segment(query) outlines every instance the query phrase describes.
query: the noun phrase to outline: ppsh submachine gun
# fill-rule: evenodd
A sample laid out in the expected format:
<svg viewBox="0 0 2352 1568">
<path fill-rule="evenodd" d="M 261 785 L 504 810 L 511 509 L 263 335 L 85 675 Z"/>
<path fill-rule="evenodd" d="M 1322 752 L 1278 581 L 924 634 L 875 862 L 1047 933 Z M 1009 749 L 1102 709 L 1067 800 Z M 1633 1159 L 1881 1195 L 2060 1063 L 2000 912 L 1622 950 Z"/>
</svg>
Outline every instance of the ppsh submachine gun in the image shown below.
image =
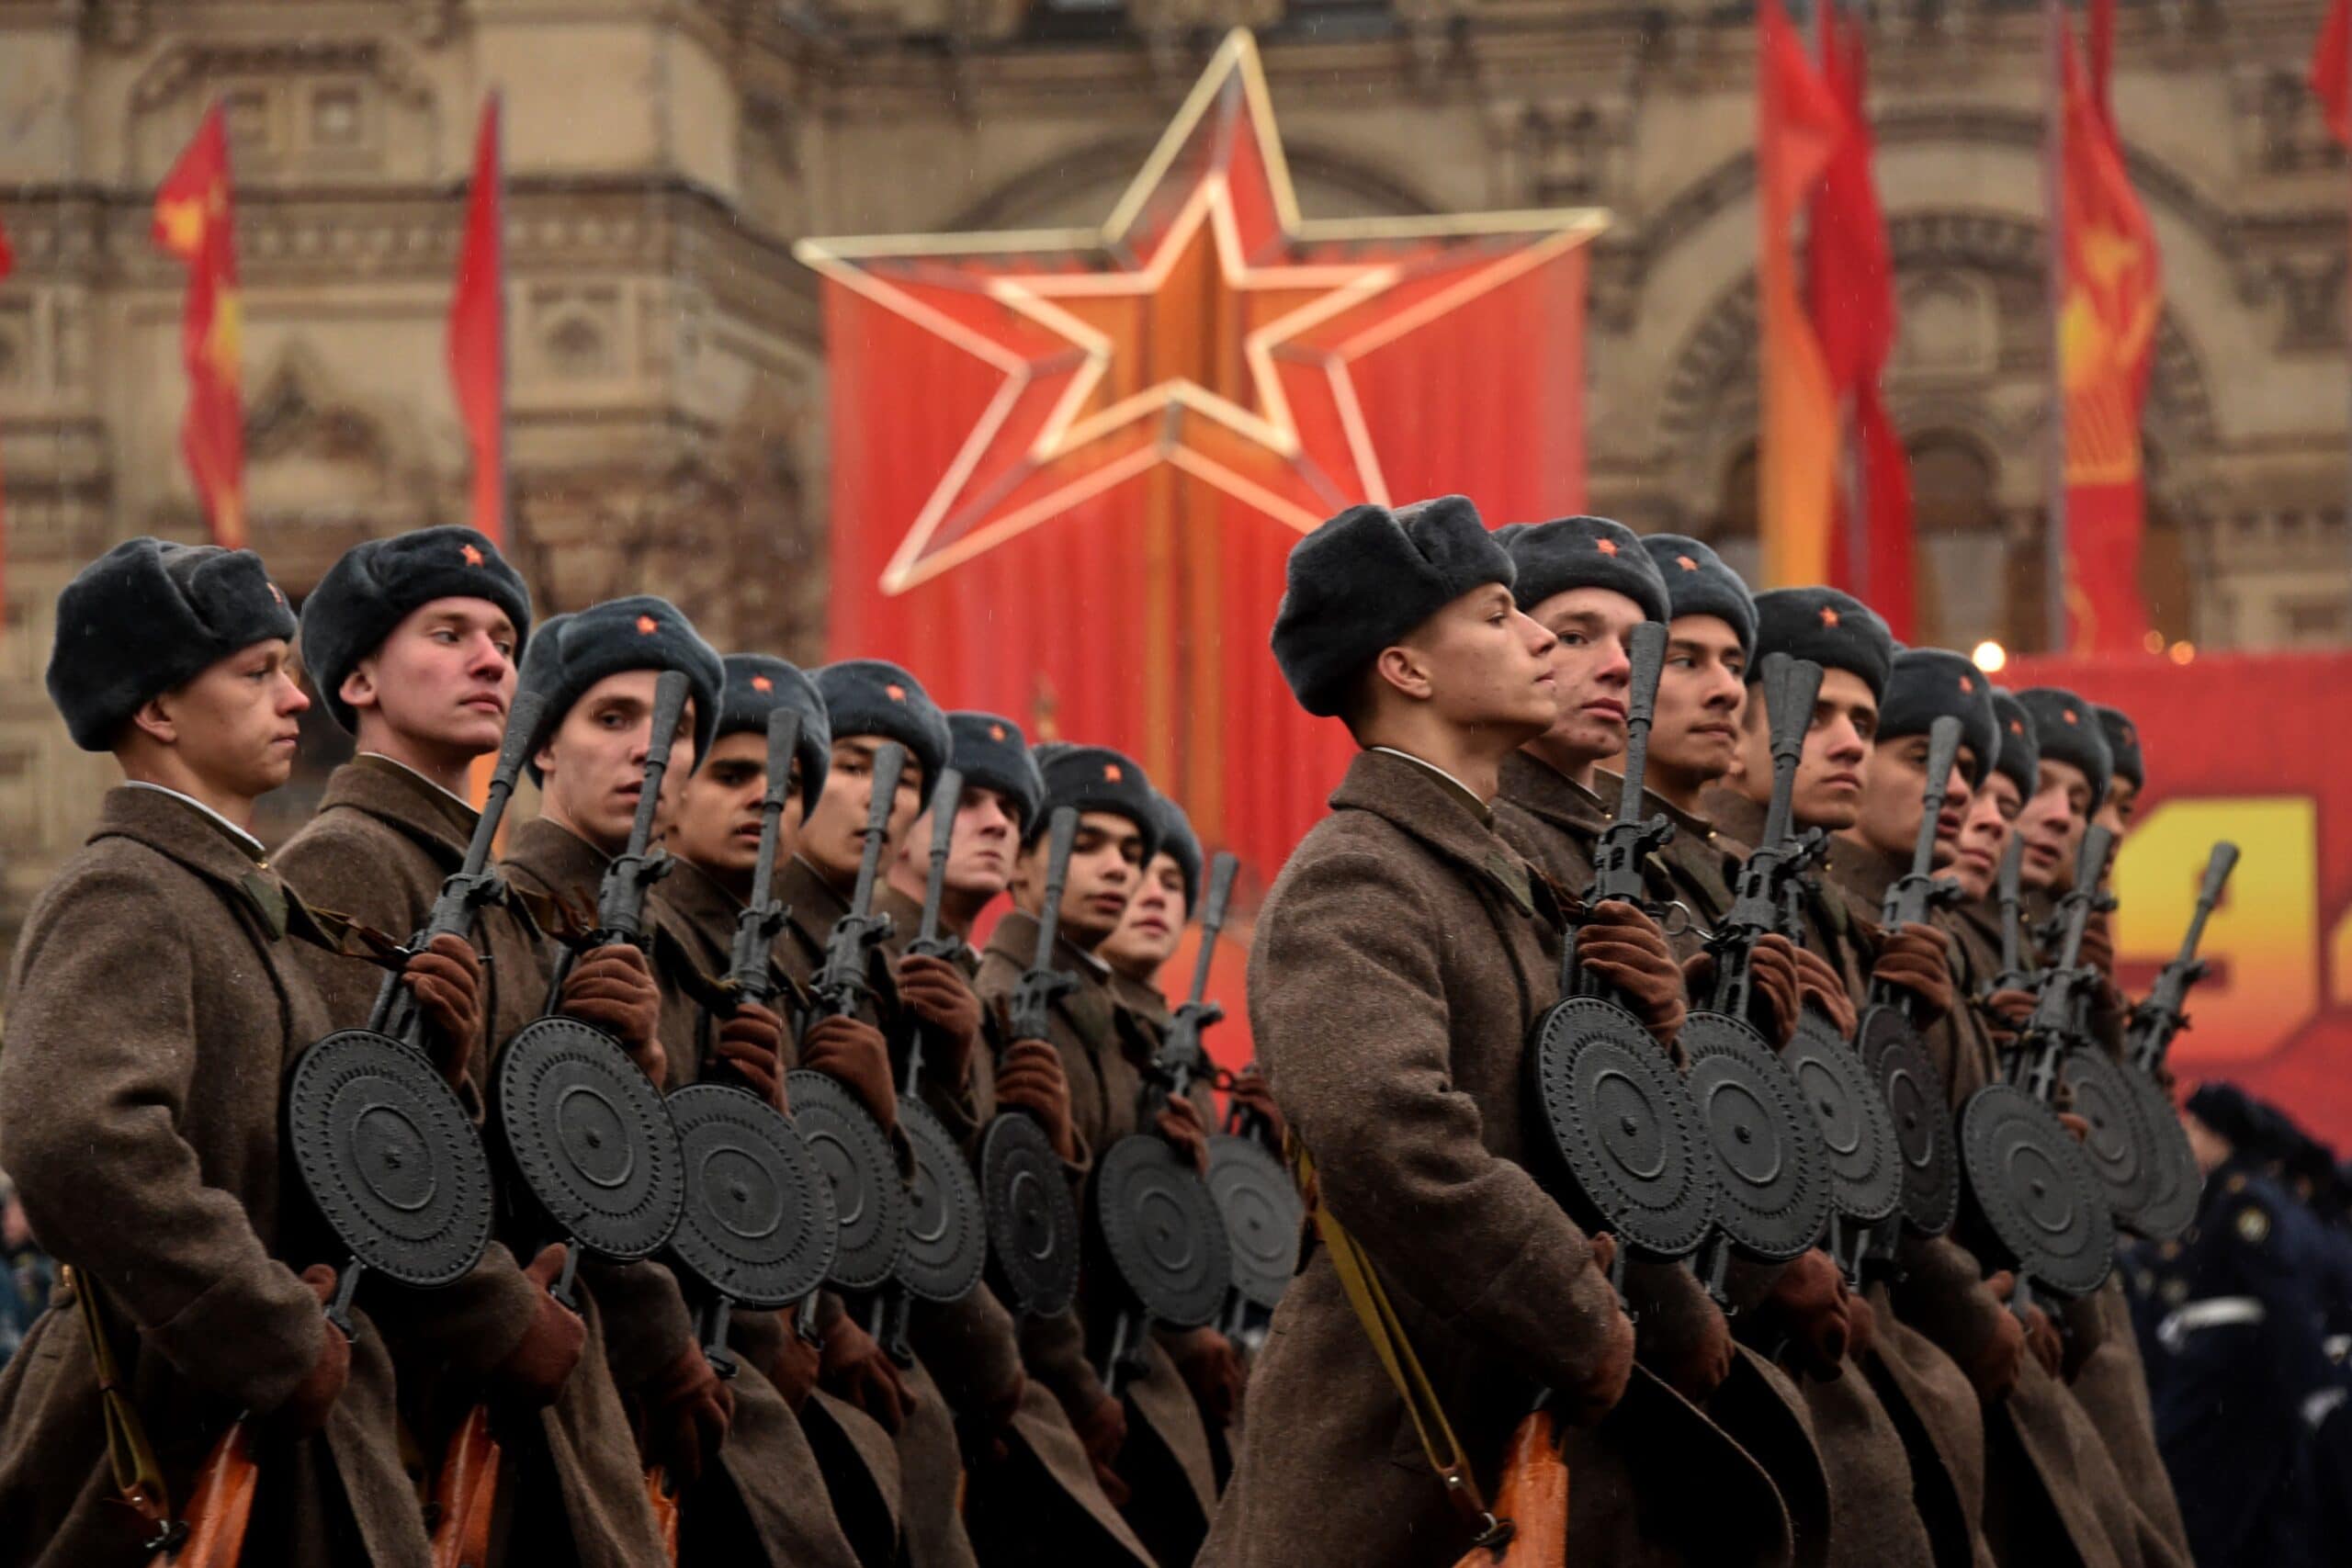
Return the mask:
<svg viewBox="0 0 2352 1568">
<path fill-rule="evenodd" d="M 1076 1299 L 1082 1245 L 1081 1222 L 1064 1164 L 1036 1117 L 1018 1109 L 998 1114 L 983 1132 L 979 1146 L 979 1172 L 994 1282 L 1007 1307 L 1018 1315 L 1046 1317 L 1067 1312 Z M 1052 1003 L 1076 986 L 1076 979 L 1053 964 L 1060 909 L 1077 832 L 1078 811 L 1063 806 L 1048 818 L 1046 876 L 1035 945 L 1031 963 L 1017 983 L 1006 1021 L 1011 1040 L 1048 1040 Z"/>
<path fill-rule="evenodd" d="M 2198 954 L 2207 920 L 2222 897 L 2241 852 L 2234 843 L 2223 840 L 2213 845 L 2194 910 L 2177 955 L 2164 966 L 2146 998 L 2132 1008 L 2127 1021 L 2124 1055 L 2129 1083 L 2156 1143 L 2150 1159 L 2151 1178 L 2145 1200 L 2133 1214 L 2119 1216 L 2132 1230 L 2158 1242 L 2177 1239 L 2193 1220 L 2203 1180 L 2164 1078 L 2166 1055 L 2177 1034 L 2189 1026 L 2185 1009 L 2188 991 L 2208 973 L 2209 966 Z"/>
</svg>

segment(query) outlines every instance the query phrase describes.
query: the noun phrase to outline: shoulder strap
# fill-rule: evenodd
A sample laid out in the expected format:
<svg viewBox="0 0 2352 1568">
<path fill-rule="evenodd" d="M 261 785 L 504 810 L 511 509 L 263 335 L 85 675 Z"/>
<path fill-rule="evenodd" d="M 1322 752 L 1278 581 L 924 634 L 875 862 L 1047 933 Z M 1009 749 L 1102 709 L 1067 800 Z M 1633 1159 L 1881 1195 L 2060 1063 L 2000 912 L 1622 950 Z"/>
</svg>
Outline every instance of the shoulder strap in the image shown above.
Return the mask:
<svg viewBox="0 0 2352 1568">
<path fill-rule="evenodd" d="M 96 1302 L 95 1282 L 71 1264 L 60 1267 L 63 1281 L 74 1292 L 91 1348 L 104 1418 L 108 1461 L 120 1498 L 145 1524 L 158 1541 L 173 1529 L 173 1511 L 164 1477 L 139 1413 L 123 1386 L 119 1366 Z"/>
<path fill-rule="evenodd" d="M 1480 1545 L 1509 1540 L 1512 1522 L 1498 1518 L 1488 1508 L 1435 1392 L 1369 1259 L 1354 1238 L 1317 1198 L 1313 1160 L 1294 1135 L 1292 1152 L 1298 1188 L 1309 1197 L 1312 1220 L 1331 1258 L 1336 1275 L 1383 1368 L 1405 1404 L 1425 1454 L 1450 1503 L 1476 1533 Z"/>
</svg>

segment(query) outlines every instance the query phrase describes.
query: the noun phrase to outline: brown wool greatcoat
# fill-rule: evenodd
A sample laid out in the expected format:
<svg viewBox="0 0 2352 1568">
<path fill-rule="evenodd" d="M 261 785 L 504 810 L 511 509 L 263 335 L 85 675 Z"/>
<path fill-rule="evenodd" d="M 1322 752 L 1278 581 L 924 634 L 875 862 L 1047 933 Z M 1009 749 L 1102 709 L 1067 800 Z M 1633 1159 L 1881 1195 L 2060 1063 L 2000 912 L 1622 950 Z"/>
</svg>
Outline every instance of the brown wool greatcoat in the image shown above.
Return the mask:
<svg viewBox="0 0 2352 1568">
<path fill-rule="evenodd" d="M 321 1305 L 296 1269 L 335 1258 L 285 1187 L 279 1135 L 283 1076 L 300 1053 L 330 1030 L 329 1010 L 292 950 L 315 922 L 255 852 L 197 807 L 155 790 L 123 785 L 105 795 L 94 832 L 35 903 L 17 946 L 0 1064 L 0 1148 L 40 1244 L 98 1288 L 114 1354 L 178 1504 L 205 1453 L 240 1412 L 276 1410 L 309 1372 L 321 1345 Z M 144 1564 L 140 1526 L 117 1500 L 91 1350 L 79 1304 L 62 1291 L 0 1376 L 0 1535 L 14 1561 L 65 1568 Z M 348 1382 L 319 1437 L 257 1443 L 260 1485 L 244 1561 L 255 1564 L 424 1564 L 430 1554 L 421 1513 L 398 1452 L 392 1365 L 374 1323 L 358 1311 Z"/>
<path fill-rule="evenodd" d="M 1120 1391 L 1130 1416 L 1129 1438 L 1117 1466 L 1134 1494 L 1124 1513 L 1138 1536 L 1162 1556 L 1195 1551 L 1216 1508 L 1215 1466 L 1206 1428 L 1188 1386 L 1156 1335 L 1145 1338 L 1142 1371 L 1126 1377 Z M 1072 1129 L 1080 1161 L 1077 1194 L 1081 1214 L 1090 1213 L 1091 1160 L 1115 1141 L 1144 1130 L 1138 1104 L 1153 1040 L 1143 1020 L 1122 1004 L 1112 987 L 1112 972 L 1095 957 L 1057 938 L 1056 964 L 1080 983 L 1052 1004 L 1049 1034 L 1069 1084 Z M 1083 1273 L 1075 1312 L 1057 1320 L 1030 1320 L 1021 1326 L 1024 1359 L 1061 1399 L 1074 1421 L 1101 1398 L 1101 1384 L 1087 1352 L 1107 1346 L 1117 1289 L 1091 1268 Z M 985 1007 L 1002 1015 L 1035 953 L 1039 927 L 1034 917 L 1016 908 L 1000 919 L 982 958 L 975 984 Z M 1196 1087 L 1195 1103 L 1211 1104 L 1206 1084 Z"/>
<path fill-rule="evenodd" d="M 951 1404 L 922 1348 L 928 1337 L 917 1344 L 915 1359 L 899 1371 L 916 1402 L 892 1442 L 899 1480 L 899 1515 L 905 1551 L 912 1568 L 953 1568 L 976 1562 L 972 1542 L 960 1513 L 965 1476 Z M 794 985 L 806 989 L 822 966 L 825 941 L 836 921 L 849 911 L 847 900 L 806 860 L 795 855 L 779 869 L 777 894 L 791 914 L 774 949 L 778 965 Z M 859 1016 L 887 1032 L 898 1012 L 897 995 L 879 953 L 869 969 L 878 1000 Z M 820 1394 L 834 1414 L 864 1419 L 857 1413 Z"/>
<path fill-rule="evenodd" d="M 1990 1561 L 1982 1532 L 1984 1487 L 1983 1417 L 1973 1387 L 1951 1358 L 1913 1323 L 1884 1283 L 1873 1281 L 1865 1291 L 1873 1314 L 1876 1340 L 1866 1364 L 1868 1382 L 1902 1440 L 1912 1469 L 1916 1506 L 1939 1563 Z M 1825 875 L 1803 901 L 1803 944 L 1824 956 L 1844 979 L 1858 1006 L 1866 1000 L 1879 936 L 1870 914 L 1829 875 Z M 1702 798 L 1706 817 L 1735 843 L 1751 843 L 1763 833 L 1765 807 L 1729 789 L 1713 787 Z M 1915 1269 L 1938 1258 L 1963 1275 L 1973 1264 L 1952 1264 L 1941 1242 L 1924 1243 L 1914 1237 L 1905 1244 L 1904 1267 Z"/>
<path fill-rule="evenodd" d="M 1361 754 L 1271 890 L 1257 924 L 1248 987 L 1255 1043 L 1293 1134 L 1316 1159 L 1320 1201 L 1366 1251 L 1480 1483 L 1491 1496 L 1509 1436 L 1542 1386 L 1583 1386 L 1615 1301 L 1583 1234 L 1527 1169 L 1523 1042 L 1556 993 L 1560 935 L 1555 903 L 1470 795 L 1413 760 L 1374 750 Z M 1432 1568 L 1461 1557 L 1470 1536 L 1424 1458 L 1406 1410 L 1344 1297 L 1328 1249 L 1314 1247 L 1276 1312 L 1249 1388 L 1250 1416 L 1204 1562 L 1223 1568 Z M 1579 1564 L 1786 1562 L 1789 1528 L 1770 1482 L 1722 1430 L 1637 1366 L 1625 1399 L 1596 1427 L 1566 1434 L 1570 1483 L 1569 1558 Z"/>
<path fill-rule="evenodd" d="M 2136 1538 L 2141 1559 L 2149 1563 L 2190 1562 L 2190 1554 L 2172 1483 L 2156 1447 L 2147 1382 L 2120 1278 L 2117 1275 L 2088 1298 L 2069 1307 L 2068 1314 L 2086 1313 L 2096 1316 L 2097 1344 L 2066 1390 L 2104 1444 L 2126 1497 L 2137 1510 Z M 1947 912 L 1939 919 L 1957 938 L 1956 964 L 1962 996 L 1981 997 L 2000 970 L 1997 913 L 1983 902 Z M 1996 1056 L 1980 1014 L 1974 1020 L 1988 1059 Z"/>
<path fill-rule="evenodd" d="M 1829 1414 L 1842 1414 L 1855 1398 L 1851 1388 L 1824 1395 L 1807 1388 L 1752 1348 L 1736 1341 L 1732 1372 L 1704 1409 L 1766 1469 L 1788 1510 L 1794 1554 L 1800 1562 L 1831 1562 L 1846 1542 L 1879 1563 L 1905 1562 L 1904 1547 L 1921 1535 L 1910 1515 L 1908 1466 L 1890 1467 L 1872 1436 L 1893 1437 L 1869 1423 L 1823 1422 L 1809 1402 L 1824 1402 Z M 1596 840 L 1612 819 L 1623 779 L 1603 770 L 1596 773 L 1597 794 L 1523 752 L 1504 762 L 1498 820 L 1503 835 L 1564 893 L 1580 897 L 1590 886 Z M 1628 1271 L 1628 1292 L 1638 1307 L 1639 1350 L 1646 1363 L 1675 1354 L 1666 1337 L 1674 1325 L 1701 1322 L 1708 1310 L 1695 1276 L 1681 1266 L 1635 1265 Z M 1722 855 L 1702 834 L 1692 846 L 1693 821 L 1645 793 L 1645 813 L 1665 812 L 1677 822 L 1678 833 L 1645 867 L 1653 893 L 1668 901 L 1668 857 L 1679 852 L 1707 879 L 1723 880 Z M 1759 1297 L 1778 1270 L 1742 1263 L 1734 1265 L 1734 1292 L 1743 1301 Z M 1697 952 L 1701 928 L 1684 920 L 1676 940 L 1679 959 Z M 1885 1521 L 1863 1525 L 1873 1487 L 1888 1500 Z M 1727 891 L 1706 925 L 1730 902 Z"/>
<path fill-rule="evenodd" d="M 478 813 L 409 769 L 380 756 L 363 755 L 331 774 L 318 814 L 279 850 L 276 863 L 307 899 L 403 942 L 423 925 L 444 880 L 460 867 Z M 526 1457 L 511 1427 L 501 1432 L 508 1456 L 505 1520 L 533 1553 L 562 1540 L 588 1568 L 625 1568 L 658 1547 L 658 1529 L 642 1487 L 639 1458 L 601 1344 L 602 1315 L 583 1294 L 583 1320 L 590 1333 L 580 1362 L 552 1404 L 528 1428 L 545 1452 Z M 482 1380 L 514 1350 L 531 1320 L 539 1287 L 524 1276 L 512 1249 L 494 1240 L 476 1273 L 442 1292 L 378 1293 L 401 1380 L 403 1409 L 432 1465 L 465 1405 L 481 1396 Z M 538 1014 L 545 998 L 542 941 L 528 920 L 503 908 L 486 910 L 470 939 L 483 956 L 485 1028 L 469 1068 L 469 1089 L 475 1097 L 488 1082 L 492 1049 Z M 372 966 L 321 954 L 310 964 L 338 1028 L 363 1023 L 372 1010 L 384 974 Z"/>
</svg>

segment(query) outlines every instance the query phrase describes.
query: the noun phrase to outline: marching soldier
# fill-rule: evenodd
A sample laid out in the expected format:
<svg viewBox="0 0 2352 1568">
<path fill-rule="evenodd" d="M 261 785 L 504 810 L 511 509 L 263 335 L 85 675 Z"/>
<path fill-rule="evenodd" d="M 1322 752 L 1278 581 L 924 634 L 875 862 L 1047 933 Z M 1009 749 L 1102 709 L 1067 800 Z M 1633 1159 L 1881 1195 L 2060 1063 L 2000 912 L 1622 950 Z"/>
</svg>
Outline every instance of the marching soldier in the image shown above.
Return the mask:
<svg viewBox="0 0 2352 1568">
<path fill-rule="evenodd" d="M 1831 860 L 1847 889 L 1866 906 L 1877 907 L 1909 864 L 1928 796 L 1938 799 L 1937 857 L 1948 864 L 1959 855 L 1973 796 L 1993 776 L 2001 732 L 1987 681 L 1966 657 L 1942 649 L 1905 649 L 1894 659 L 1856 824 L 1839 837 Z M 2086 1416 L 2065 1385 L 2059 1332 L 2039 1304 L 2025 1308 L 2027 1343 L 2035 1354 L 2018 1363 L 2015 1383 L 2001 1397 L 1985 1400 L 1985 1540 L 1995 1558 L 2005 1562 L 2034 1562 L 2053 1551 L 2052 1521 L 2085 1562 L 2141 1561 L 2143 1524 Z M 2016 1282 L 2008 1273 L 1994 1275 L 1986 1290 L 1982 1265 L 1956 1239 L 1917 1247 L 1892 1295 L 1899 1311 L 1967 1369 L 2009 1332 L 2005 1301 Z M 1968 1094 L 2004 1077 L 1995 1040 L 1973 1005 L 1955 1005 L 1922 1034 L 1957 1113 Z M 1926 775 L 1930 727 L 1943 716 L 1961 722 L 1962 742 L 1947 778 L 1933 781 Z M 1939 910 L 1930 918 L 1954 937 L 1954 987 L 1965 996 L 1964 930 Z"/>
<path fill-rule="evenodd" d="M 655 596 L 635 596 L 603 603 L 546 622 L 530 640 L 520 685 L 544 698 L 529 768 L 541 787 L 539 815 L 510 834 L 503 870 L 511 886 L 560 920 L 565 912 L 594 908 L 607 865 L 628 844 L 650 741 L 658 675 L 673 669 L 688 676 L 692 697 L 660 789 L 671 810 L 716 730 L 723 676 L 718 658 L 673 605 Z M 731 1395 L 706 1359 L 676 1279 L 666 1267 L 652 1260 L 622 1265 L 584 1258 L 579 1269 L 603 1315 L 605 1348 L 614 1383 L 638 1411 L 641 1458 L 688 1494 L 718 1454 L 731 1417 Z M 557 1000 L 559 1010 L 611 1032 L 656 1086 L 668 1082 L 671 1046 L 662 1034 L 662 992 L 644 952 L 622 942 L 580 953 Z M 544 988 L 551 974 L 544 970 L 521 981 Z"/>
<path fill-rule="evenodd" d="M 304 604 L 300 652 L 319 701 L 356 742 L 357 756 L 331 775 L 317 816 L 280 849 L 278 867 L 308 898 L 399 940 L 424 926 L 443 881 L 461 864 L 479 814 L 463 794 L 473 760 L 498 750 L 531 617 L 528 589 L 490 540 L 470 529 L 448 525 L 361 544 L 337 560 Z M 526 1270 L 496 1241 L 473 1277 L 444 1291 L 386 1301 L 382 1309 L 402 1371 L 402 1404 L 427 1461 L 435 1467 L 456 1424 L 486 1391 L 524 1417 L 500 1427 L 509 1454 L 507 1500 L 495 1515 L 503 1532 L 537 1549 L 565 1541 L 583 1564 L 640 1563 L 659 1545 L 635 1443 L 604 1356 L 601 1318 L 569 1312 L 547 1290 L 562 1267 L 561 1247 L 543 1248 Z M 452 1064 L 469 1096 L 486 1089 L 493 1048 L 541 1011 L 544 972 L 537 931 L 506 908 L 484 909 L 479 933 L 489 954 L 484 1014 L 466 1060 Z M 370 969 L 322 955 L 310 965 L 342 1026 L 366 1021 L 378 987 Z"/>
<path fill-rule="evenodd" d="M 1078 986 L 1053 1002 L 1047 1043 L 1069 1088 L 1068 1130 L 1051 1129 L 1063 1157 L 1078 1169 L 1080 1212 L 1090 1208 L 1085 1184 L 1093 1158 L 1119 1139 L 1144 1130 L 1140 1103 L 1155 1040 L 1113 989 L 1113 973 L 1097 950 L 1115 932 L 1159 845 L 1160 823 L 1155 793 L 1138 763 L 1110 749 L 1074 745 L 1039 750 L 1044 812 L 1029 831 L 1011 886 L 1015 906 L 999 922 L 982 956 L 977 985 L 986 1005 L 1005 1010 L 1036 946 L 1049 852 L 1044 820 L 1063 807 L 1078 812 L 1078 829 L 1060 908 L 1055 963 L 1077 977 Z M 1157 1562 L 1192 1562 L 1216 1504 L 1214 1463 L 1202 1414 L 1172 1357 L 1182 1337 L 1146 1335 L 1141 1367 L 1115 1395 L 1107 1391 L 1088 1356 L 1108 1338 L 1112 1305 L 1109 1282 L 1081 1276 L 1078 1305 L 1063 1317 L 1025 1321 L 1021 1331 L 1029 1369 L 1059 1396 L 1107 1492 Z M 1167 1100 L 1149 1127 L 1199 1164 L 1205 1156 L 1207 1089 L 1198 1084 L 1193 1098 Z M 1004 1061 L 1034 1054 L 1032 1043 L 1016 1041 Z"/>
<path fill-rule="evenodd" d="M 392 1367 L 379 1330 L 362 1310 L 348 1340 L 322 1313 L 337 1281 L 300 1230 L 300 1201 L 282 1187 L 281 1092 L 288 1066 L 336 1020 L 296 948 L 333 941 L 251 835 L 254 804 L 289 777 L 305 698 L 288 668 L 296 620 L 256 555 L 141 538 L 127 541 L 82 570 L 61 594 L 47 686 L 77 746 L 113 754 L 126 781 L 103 797 L 95 830 L 33 907 L 17 947 L 0 1074 L 0 1138 L 33 1229 L 73 1275 L 0 1377 L 0 1531 L 20 1561 L 74 1567 L 148 1562 L 174 1504 L 187 1502 L 205 1452 L 243 1422 L 257 1484 L 245 1542 L 254 1561 L 423 1565 L 430 1547 L 397 1443 Z M 406 973 L 442 1059 L 461 1058 L 481 1008 L 478 964 L 465 944 L 410 960 Z"/>
<path fill-rule="evenodd" d="M 1865 1287 L 1873 1337 L 1872 1380 L 1906 1446 L 1919 1516 L 1942 1562 L 1981 1551 L 1984 1501 L 1984 1427 L 1979 1400 L 1997 1401 L 2014 1385 L 2023 1351 L 2022 1332 L 1973 1280 L 1973 1267 L 1960 1262 L 1939 1274 L 1973 1300 L 1973 1319 L 1987 1324 L 1988 1336 L 1965 1368 L 1907 1320 L 1883 1280 Z M 1756 596 L 1758 660 L 1747 671 L 1753 688 L 1764 656 L 1777 651 L 1821 664 L 1825 674 L 1794 780 L 1791 814 L 1794 826 L 1843 832 L 1859 820 L 1894 649 L 1883 622 L 1857 600 L 1830 588 L 1774 590 Z M 1953 997 L 1946 938 L 1926 925 L 1881 933 L 1875 906 L 1865 908 L 1838 886 L 1832 872 L 1804 902 L 1804 948 L 1818 953 L 1845 983 L 1843 998 L 1807 988 L 1849 1037 L 1874 979 L 1911 993 L 1919 1016 L 1933 1021 L 1950 1009 Z M 1742 745 L 1725 784 L 1702 796 L 1708 816 L 1735 840 L 1753 843 L 1760 835 L 1771 782 L 1769 716 L 1752 693 L 1742 720 Z M 1928 1259 L 1949 1243 L 1908 1241 L 1903 1266 Z"/>
<path fill-rule="evenodd" d="M 1547 885 L 1496 831 L 1495 802 L 1509 759 L 1561 720 L 1552 633 L 1516 608 L 1513 562 L 1463 497 L 1396 510 L 1360 505 L 1327 522 L 1293 548 L 1272 643 L 1287 682 L 1308 713 L 1341 718 L 1361 748 L 1323 820 L 1294 852 L 1261 908 L 1250 969 L 1253 1034 L 1295 1144 L 1311 1156 L 1319 1228 L 1340 1240 L 1313 1248 L 1281 1304 L 1254 1373 L 1235 1472 L 1203 1560 L 1211 1563 L 1397 1565 L 1451 1563 L 1486 1529 L 1481 1495 L 1503 1467 L 1507 1442 L 1540 1389 L 1568 1428 L 1567 1548 L 1576 1562 L 1784 1560 L 1738 1491 L 1744 1465 L 1761 1510 L 1779 1512 L 1769 1487 L 1714 1427 L 1634 1363 L 1634 1333 L 1607 1278 L 1614 1240 L 1584 1234 L 1525 1167 L 1522 1042 L 1557 993 L 1562 915 Z M 1696 1469 L 1698 1483 L 1683 1492 L 1662 1479 Z M 1702 1508 L 1676 1508 L 1668 1496 L 1709 1496 Z M 1625 972 L 1655 961 L 1628 952 Z"/>
</svg>

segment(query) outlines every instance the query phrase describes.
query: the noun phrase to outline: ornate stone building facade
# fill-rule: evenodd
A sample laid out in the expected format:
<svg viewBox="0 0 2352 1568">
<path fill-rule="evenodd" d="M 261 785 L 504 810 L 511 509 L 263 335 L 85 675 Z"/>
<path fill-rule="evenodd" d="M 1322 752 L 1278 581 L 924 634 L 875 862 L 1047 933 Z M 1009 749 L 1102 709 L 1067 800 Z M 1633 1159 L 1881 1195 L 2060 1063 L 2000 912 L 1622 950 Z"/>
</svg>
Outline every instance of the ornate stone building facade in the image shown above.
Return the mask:
<svg viewBox="0 0 2352 1568">
<path fill-rule="evenodd" d="M 149 195 L 209 102 L 229 107 L 239 189 L 254 540 L 298 592 L 357 537 L 463 515 L 464 452 L 443 366 L 443 327 L 477 105 L 494 86 L 506 109 L 514 535 L 542 601 L 557 609 L 640 585 L 673 594 L 718 637 L 815 652 L 824 598 L 824 394 L 817 288 L 788 254 L 799 235 L 1092 223 L 1109 209 L 1224 27 L 1257 26 L 1303 209 L 1315 217 L 1597 204 L 1614 215 L 1596 254 L 1589 355 L 1591 504 L 1644 526 L 1694 531 L 1750 559 L 1755 413 L 1753 51 L 1748 6 L 1721 0 L 0 0 L 0 207 L 18 263 L 0 289 L 0 471 L 6 490 L 6 630 L 0 637 L 0 939 L 86 817 L 107 768 L 72 751 L 40 688 L 53 593 L 78 562 L 141 530 L 198 537 L 202 526 L 175 451 L 179 275 L 147 242 Z M 2116 108 L 2162 246 L 2168 303 L 2146 429 L 2152 478 L 2148 583 L 2165 633 L 2222 649 L 2333 640 L 2352 633 L 2346 500 L 2347 174 L 2300 80 L 2324 0 L 2126 0 Z M 1877 132 L 1905 317 L 1891 399 L 1915 452 L 1930 634 L 2035 644 L 2050 378 L 2042 257 L 2042 34 L 2031 0 L 1878 0 L 1868 6 Z"/>
</svg>

